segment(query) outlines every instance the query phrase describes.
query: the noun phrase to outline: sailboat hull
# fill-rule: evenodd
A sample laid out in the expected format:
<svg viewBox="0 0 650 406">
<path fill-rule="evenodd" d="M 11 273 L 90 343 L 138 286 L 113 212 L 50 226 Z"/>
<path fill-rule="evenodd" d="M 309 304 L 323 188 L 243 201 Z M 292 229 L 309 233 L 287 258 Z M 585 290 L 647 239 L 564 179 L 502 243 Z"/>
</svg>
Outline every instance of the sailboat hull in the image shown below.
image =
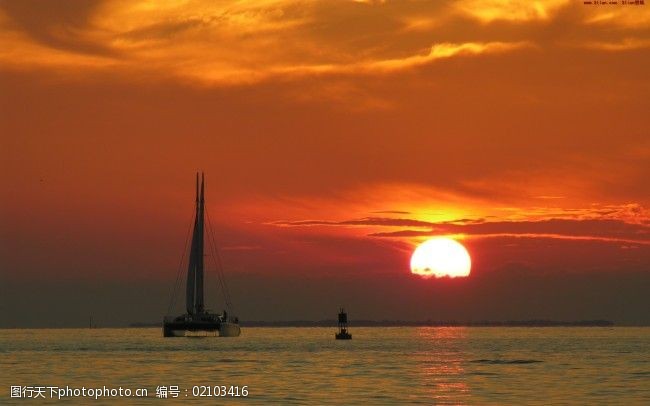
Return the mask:
<svg viewBox="0 0 650 406">
<path fill-rule="evenodd" d="M 219 322 L 205 321 L 175 321 L 171 322 L 163 322 L 163 337 L 181 337 L 191 335 L 188 333 L 196 333 L 202 335 L 210 334 L 211 335 L 215 335 L 219 330 L 220 324 Z"/>
<path fill-rule="evenodd" d="M 186 321 L 177 321 L 169 322 L 165 321 L 163 324 L 163 337 L 179 337 L 202 336 L 234 337 L 238 337 L 241 332 L 239 325 L 231 322 L 226 322 Z"/>
<path fill-rule="evenodd" d="M 238 324 L 229 322 L 222 322 L 219 328 L 219 336 L 222 337 L 237 337 L 239 336 L 241 332 L 240 327 Z"/>
</svg>

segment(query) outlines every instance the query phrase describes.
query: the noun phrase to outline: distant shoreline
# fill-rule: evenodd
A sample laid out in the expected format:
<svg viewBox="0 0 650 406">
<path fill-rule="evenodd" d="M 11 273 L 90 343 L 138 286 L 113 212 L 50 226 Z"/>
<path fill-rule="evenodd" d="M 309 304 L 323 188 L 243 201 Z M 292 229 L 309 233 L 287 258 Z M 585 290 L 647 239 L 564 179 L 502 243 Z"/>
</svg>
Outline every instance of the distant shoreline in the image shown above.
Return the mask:
<svg viewBox="0 0 650 406">
<path fill-rule="evenodd" d="M 384 320 L 380 321 L 372 320 L 350 320 L 350 328 L 361 327 L 539 327 L 644 327 L 650 327 L 650 324 L 617 324 L 612 321 L 597 319 L 595 320 L 561 321 L 551 320 L 523 320 L 501 321 L 431 321 L 427 320 L 421 321 Z M 294 327 L 314 328 L 319 327 L 333 328 L 337 326 L 336 320 L 321 320 L 317 321 L 301 320 L 291 320 L 287 321 L 241 321 L 240 326 L 245 327 L 279 328 Z M 127 325 L 95 325 L 92 329 L 105 328 L 162 328 L 162 322 L 135 322 Z M 24 327 L 16 326 L 3 326 L 0 330 L 9 329 L 88 329 L 88 326 L 28 326 Z"/>
<path fill-rule="evenodd" d="M 568 321 L 540 320 L 491 321 L 464 322 L 456 321 L 412 321 L 390 320 L 374 321 L 376 320 L 359 320 L 350 322 L 350 327 L 613 327 L 615 323 L 608 320 L 590 320 Z M 317 321 L 295 320 L 293 321 L 243 321 L 240 323 L 242 327 L 337 327 L 336 320 L 323 320 Z M 160 327 L 160 323 L 132 323 L 128 326 L 134 328 L 147 327 Z"/>
</svg>

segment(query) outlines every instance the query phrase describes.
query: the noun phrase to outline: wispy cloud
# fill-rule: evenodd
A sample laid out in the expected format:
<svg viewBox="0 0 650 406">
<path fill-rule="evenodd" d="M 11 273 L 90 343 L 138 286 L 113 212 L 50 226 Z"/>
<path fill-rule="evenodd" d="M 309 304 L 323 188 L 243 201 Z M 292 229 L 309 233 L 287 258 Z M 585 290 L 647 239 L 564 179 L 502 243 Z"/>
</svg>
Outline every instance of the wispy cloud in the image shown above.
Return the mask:
<svg viewBox="0 0 650 406">
<path fill-rule="evenodd" d="M 363 73 L 367 74 L 380 73 L 386 73 L 403 70 L 425 65 L 440 59 L 450 58 L 455 56 L 470 55 L 476 55 L 486 53 L 498 53 L 511 51 L 532 46 L 526 42 L 507 43 L 501 42 L 480 43 L 470 42 L 468 43 L 444 43 L 432 45 L 425 53 L 406 56 L 402 58 L 398 58 L 374 60 L 356 63 L 339 63 L 316 65 L 289 66 L 273 68 L 268 71 L 268 75 L 297 74 L 304 74 L 351 73 Z"/>
<path fill-rule="evenodd" d="M 592 41 L 581 44 L 581 46 L 590 49 L 607 51 L 616 52 L 649 48 L 650 48 L 650 39 L 636 38 L 626 38 L 619 41 Z"/>
<path fill-rule="evenodd" d="M 74 69 L 78 71 L 86 69 L 104 69 L 125 66 L 123 62 L 111 56 L 81 53 L 68 50 L 49 47 L 34 41 L 22 33 L 13 31 L 8 31 L 0 34 L 0 61 L 5 68 L 24 69 L 37 69 L 41 68 L 60 69 Z"/>
<path fill-rule="evenodd" d="M 650 227 L 638 224 L 631 224 L 616 220 L 569 220 L 552 219 L 544 221 L 490 222 L 474 224 L 433 224 L 429 230 L 401 230 L 393 232 L 379 232 L 369 234 L 376 237 L 424 237 L 438 235 L 456 234 L 471 237 L 479 237 L 483 238 L 502 237 L 576 239 L 634 243 L 639 244 L 650 245 Z"/>
<path fill-rule="evenodd" d="M 594 240 L 610 242 L 650 245 L 650 226 L 646 218 L 633 224 L 620 219 L 607 218 L 613 214 L 622 212 L 613 210 L 591 211 L 592 218 L 581 218 L 574 212 L 574 219 L 551 218 L 540 220 L 529 220 L 507 221 L 476 219 L 463 219 L 441 222 L 435 222 L 406 218 L 370 217 L 339 221 L 308 220 L 290 221 L 277 221 L 269 224 L 286 227 L 310 227 L 319 226 L 342 227 L 364 227 L 370 230 L 377 228 L 397 228 L 401 230 L 387 231 L 371 231 L 367 236 L 376 237 L 411 238 L 416 237 L 429 237 L 437 235 L 458 235 L 483 238 L 500 237 L 572 239 L 579 240 Z"/>
<path fill-rule="evenodd" d="M 534 20 L 548 20 L 563 7 L 570 4 L 571 0 L 540 0 L 536 1 L 518 0 L 466 0 L 456 2 L 456 9 L 468 16 L 485 23 L 501 20 L 519 22 L 524 22 Z"/>
<path fill-rule="evenodd" d="M 646 28 L 650 23 L 650 11 L 647 6 L 630 6 L 606 7 L 592 7 L 585 14 L 584 23 L 594 26 L 612 26 L 626 28 Z"/>
<path fill-rule="evenodd" d="M 475 55 L 485 53 L 498 53 L 511 51 L 532 46 L 532 44 L 525 42 L 489 42 L 485 43 L 471 42 L 465 43 L 445 43 L 435 44 L 430 48 L 429 52 L 423 55 L 414 55 L 399 59 L 392 59 L 375 61 L 361 65 L 361 68 L 371 71 L 377 70 L 392 71 L 426 64 L 438 59 L 442 59 L 462 55 Z"/>
</svg>

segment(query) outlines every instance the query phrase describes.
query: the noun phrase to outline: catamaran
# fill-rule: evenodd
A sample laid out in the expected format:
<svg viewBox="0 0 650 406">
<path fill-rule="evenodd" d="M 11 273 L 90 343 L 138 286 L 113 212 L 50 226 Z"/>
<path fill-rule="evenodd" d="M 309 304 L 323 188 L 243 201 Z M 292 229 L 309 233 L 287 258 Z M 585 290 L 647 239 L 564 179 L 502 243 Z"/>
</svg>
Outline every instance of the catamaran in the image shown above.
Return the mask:
<svg viewBox="0 0 650 406">
<path fill-rule="evenodd" d="M 196 212 L 194 220 L 187 272 L 186 283 L 186 313 L 175 317 L 169 315 L 173 309 L 180 278 L 177 278 L 167 316 L 163 320 L 163 337 L 174 337 L 198 335 L 213 335 L 221 337 L 237 337 L 241 332 L 238 319 L 232 315 L 232 305 L 211 230 L 209 220 L 208 222 L 209 248 L 215 260 L 215 265 L 222 292 L 224 296 L 227 309 L 220 314 L 214 313 L 206 309 L 204 303 L 204 241 L 205 229 L 204 176 L 201 172 L 199 188 L 199 175 L 197 172 L 196 181 Z"/>
</svg>

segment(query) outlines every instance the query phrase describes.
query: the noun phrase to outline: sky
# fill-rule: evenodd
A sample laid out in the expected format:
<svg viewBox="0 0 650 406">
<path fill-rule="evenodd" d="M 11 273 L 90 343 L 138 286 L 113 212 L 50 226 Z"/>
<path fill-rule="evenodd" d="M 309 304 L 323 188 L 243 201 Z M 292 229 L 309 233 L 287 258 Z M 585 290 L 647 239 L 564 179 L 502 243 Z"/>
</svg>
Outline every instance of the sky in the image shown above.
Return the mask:
<svg viewBox="0 0 650 406">
<path fill-rule="evenodd" d="M 347 307 L 351 319 L 434 320 L 608 319 L 620 324 L 650 324 L 650 79 L 650 8 L 646 5 L 584 5 L 582 1 L 354 1 L 296 0 L 218 1 L 73 0 L 64 2 L 1 0 L 0 7 L 0 184 L 0 327 L 69 327 L 86 325 L 90 314 L 100 327 L 159 321 L 167 311 L 194 208 L 194 175 L 205 171 L 207 208 L 236 310 L 242 320 L 332 320 L 341 304 Z M 435 236 L 449 236 L 464 244 L 472 257 L 472 272 L 468 278 L 425 278 L 410 273 L 409 259 L 417 244 Z M 206 306 L 218 311 L 224 305 L 212 267 L 208 266 Z"/>
</svg>

